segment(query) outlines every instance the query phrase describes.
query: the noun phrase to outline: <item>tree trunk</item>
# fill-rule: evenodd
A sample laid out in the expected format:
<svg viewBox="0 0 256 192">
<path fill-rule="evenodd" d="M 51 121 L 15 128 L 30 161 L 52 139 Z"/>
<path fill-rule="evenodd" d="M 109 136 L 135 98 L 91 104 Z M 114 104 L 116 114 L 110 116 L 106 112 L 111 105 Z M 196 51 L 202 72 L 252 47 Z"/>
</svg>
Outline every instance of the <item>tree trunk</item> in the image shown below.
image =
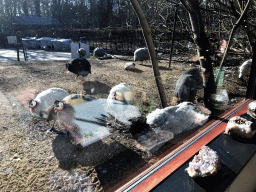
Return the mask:
<svg viewBox="0 0 256 192">
<path fill-rule="evenodd" d="M 155 79 L 158 89 L 162 105 L 163 108 L 167 107 L 167 101 L 163 85 L 159 71 L 156 54 L 153 42 L 151 35 L 151 31 L 149 27 L 145 16 L 137 0 L 130 0 L 135 10 L 140 21 L 141 26 L 143 30 L 143 34 L 149 51 L 152 63 Z"/>
<path fill-rule="evenodd" d="M 194 36 L 194 40 L 195 42 L 198 46 L 198 53 L 201 70 L 204 82 L 204 103 L 207 108 L 211 108 L 211 106 L 210 99 L 211 95 L 216 93 L 216 88 L 217 88 L 215 83 L 214 78 L 212 63 L 210 57 L 210 44 L 208 39 L 204 31 L 204 25 L 203 23 L 198 0 L 181 0 L 182 4 L 185 6 L 189 13 L 190 19 L 191 24 Z"/>
</svg>

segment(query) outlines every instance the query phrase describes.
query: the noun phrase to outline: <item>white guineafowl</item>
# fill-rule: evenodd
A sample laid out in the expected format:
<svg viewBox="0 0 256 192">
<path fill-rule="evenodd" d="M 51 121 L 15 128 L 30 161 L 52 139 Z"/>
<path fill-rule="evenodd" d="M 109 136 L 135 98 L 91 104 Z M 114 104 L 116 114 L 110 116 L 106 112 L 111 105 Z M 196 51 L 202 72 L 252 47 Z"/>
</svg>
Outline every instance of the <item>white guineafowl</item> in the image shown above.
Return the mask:
<svg viewBox="0 0 256 192">
<path fill-rule="evenodd" d="M 104 57 L 106 54 L 104 50 L 104 49 L 98 47 L 96 48 L 95 48 L 93 52 L 93 56 L 95 56 L 97 58 Z"/>
<path fill-rule="evenodd" d="M 82 49 L 84 48 L 79 48 L 81 49 L 78 49 L 77 53 L 78 53 L 80 58 L 84 58 L 82 57 L 86 56 L 86 50 Z"/>
<path fill-rule="evenodd" d="M 140 48 L 136 50 L 135 49 L 134 55 L 134 59 L 135 63 L 137 61 L 142 61 L 142 65 L 144 60 L 145 61 L 149 60 L 150 56 L 149 55 L 149 50 L 146 48 Z"/>
<path fill-rule="evenodd" d="M 126 83 L 122 83 L 113 87 L 110 91 L 110 93 L 107 99 L 107 103 L 111 111 L 110 114 L 111 114 L 115 117 L 115 121 L 117 119 L 126 123 L 129 117 L 138 117 L 141 115 L 140 114 L 137 108 L 133 105 L 134 103 L 134 94 Z"/>
<path fill-rule="evenodd" d="M 114 86 L 110 91 L 110 93 L 107 100 L 109 104 L 111 107 L 116 109 L 117 111 L 121 111 L 125 109 L 126 105 L 129 105 L 133 104 L 134 101 L 134 97 L 132 92 L 128 85 L 125 83 L 121 83 L 121 84 Z"/>
<path fill-rule="evenodd" d="M 65 97 L 69 95 L 66 91 L 60 88 L 51 88 L 44 91 L 43 91 L 36 96 L 36 98 L 29 101 L 28 107 L 33 116 L 41 117 L 42 118 L 48 121 L 48 122 L 52 120 L 56 121 L 56 116 L 53 111 L 54 103 L 57 100 L 61 100 L 65 98 Z"/>
<path fill-rule="evenodd" d="M 243 81 L 247 81 L 249 77 L 251 67 L 252 63 L 252 59 L 250 59 L 246 61 L 239 67 L 239 79 L 241 79 Z"/>
</svg>

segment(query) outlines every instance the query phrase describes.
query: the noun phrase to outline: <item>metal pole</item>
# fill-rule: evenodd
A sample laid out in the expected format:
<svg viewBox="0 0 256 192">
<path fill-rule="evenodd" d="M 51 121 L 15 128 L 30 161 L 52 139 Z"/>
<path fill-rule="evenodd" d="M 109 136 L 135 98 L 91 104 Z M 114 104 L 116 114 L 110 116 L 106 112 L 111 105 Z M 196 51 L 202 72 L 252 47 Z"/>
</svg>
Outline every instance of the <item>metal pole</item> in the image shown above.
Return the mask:
<svg viewBox="0 0 256 192">
<path fill-rule="evenodd" d="M 172 53 L 173 52 L 174 38 L 175 31 L 177 18 L 178 6 L 175 11 L 174 24 L 173 30 L 172 33 L 172 39 L 170 53 L 169 68 L 171 67 Z"/>
</svg>

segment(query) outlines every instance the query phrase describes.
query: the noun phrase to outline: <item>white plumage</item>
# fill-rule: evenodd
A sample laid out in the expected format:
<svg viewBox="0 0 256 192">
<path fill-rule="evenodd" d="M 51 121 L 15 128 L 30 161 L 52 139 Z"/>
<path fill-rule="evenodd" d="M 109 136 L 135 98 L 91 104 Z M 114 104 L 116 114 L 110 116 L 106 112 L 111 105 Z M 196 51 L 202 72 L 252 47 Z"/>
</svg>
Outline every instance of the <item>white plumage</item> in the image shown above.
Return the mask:
<svg viewBox="0 0 256 192">
<path fill-rule="evenodd" d="M 136 117 L 140 117 L 141 115 L 139 111 L 136 106 L 132 105 L 134 104 L 134 97 L 133 93 L 129 87 L 126 83 L 122 83 L 113 87 L 110 91 L 110 93 L 107 99 L 107 102 L 110 114 L 112 114 L 116 118 L 121 121 L 125 123 L 130 124 L 128 121 L 129 118 Z"/>
<path fill-rule="evenodd" d="M 147 116 L 147 125 L 148 123 L 151 128 L 159 128 L 168 130 L 176 134 L 183 132 L 183 131 L 192 129 L 196 127 L 204 124 L 207 120 L 209 116 L 205 114 L 198 112 L 196 107 L 193 103 L 189 102 L 183 102 L 179 104 L 180 105 L 167 107 L 163 109 L 157 109 L 149 114 Z"/>
<path fill-rule="evenodd" d="M 121 84 L 114 86 L 110 91 L 110 93 L 107 100 L 110 106 L 115 109 L 119 111 L 121 111 L 125 110 L 127 104 L 128 105 L 132 105 L 133 103 L 134 97 L 132 92 L 128 85 L 125 83 L 121 83 Z"/>
<path fill-rule="evenodd" d="M 51 110 L 53 108 L 55 100 L 61 100 L 67 96 L 68 94 L 66 91 L 60 88 L 50 88 L 38 94 L 35 99 L 31 100 L 29 103 L 29 108 L 32 115 L 37 116 L 43 118 L 47 120 L 51 117 L 49 115 Z"/>
<path fill-rule="evenodd" d="M 251 67 L 252 63 L 252 59 L 250 59 L 246 61 L 239 67 L 239 79 L 244 80 L 242 81 L 247 81 L 249 77 Z"/>
<path fill-rule="evenodd" d="M 125 70 L 131 70 L 135 69 L 135 63 L 131 62 L 127 63 L 125 65 Z"/>
</svg>

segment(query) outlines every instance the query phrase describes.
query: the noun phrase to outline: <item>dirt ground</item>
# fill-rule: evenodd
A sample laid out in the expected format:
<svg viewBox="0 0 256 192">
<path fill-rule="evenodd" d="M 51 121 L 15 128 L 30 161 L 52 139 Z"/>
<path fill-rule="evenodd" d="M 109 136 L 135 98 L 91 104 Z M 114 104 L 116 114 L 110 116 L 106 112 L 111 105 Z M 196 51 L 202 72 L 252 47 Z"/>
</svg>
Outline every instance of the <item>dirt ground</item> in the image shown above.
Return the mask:
<svg viewBox="0 0 256 192">
<path fill-rule="evenodd" d="M 78 151 L 65 136 L 59 136 L 48 132 L 49 124 L 42 120 L 31 116 L 27 108 L 28 101 L 44 90 L 54 87 L 63 88 L 71 94 L 76 93 L 90 94 L 97 98 L 107 98 L 111 88 L 120 83 L 126 83 L 135 94 L 137 101 L 143 100 L 144 104 L 153 105 L 152 109 L 161 106 L 152 68 L 150 62 L 142 64 L 136 64 L 136 69 L 132 71 L 124 70 L 125 62 L 132 62 L 133 56 L 117 56 L 118 58 L 103 60 L 92 58 L 88 59 L 92 66 L 92 73 L 82 81 L 74 79 L 75 75 L 71 73 L 66 73 L 65 61 L 53 62 L 49 61 L 0 63 L 0 89 L 8 99 L 0 101 L 1 112 L 0 131 L 1 138 L 0 143 L 0 159 L 1 163 L 0 172 L 0 191 L 111 191 L 111 187 L 143 166 L 151 164 L 157 160 L 158 156 L 142 149 L 131 132 L 129 126 L 108 119 L 108 125 L 112 134 L 98 142 Z M 184 71 L 197 65 L 191 62 L 191 55 L 182 56 L 174 55 L 171 69 L 167 68 L 168 62 L 164 55 L 159 61 L 159 66 L 162 79 L 169 102 L 171 102 L 176 81 Z M 245 97 L 245 88 L 238 79 L 238 67 L 232 64 L 225 70 L 224 88 L 228 90 L 230 101 L 229 105 L 233 105 Z M 202 90 L 197 95 L 198 104 L 202 104 Z M 142 129 L 143 124 L 138 123 L 134 129 Z M 91 93 L 91 88 L 95 88 L 95 92 Z"/>
</svg>

